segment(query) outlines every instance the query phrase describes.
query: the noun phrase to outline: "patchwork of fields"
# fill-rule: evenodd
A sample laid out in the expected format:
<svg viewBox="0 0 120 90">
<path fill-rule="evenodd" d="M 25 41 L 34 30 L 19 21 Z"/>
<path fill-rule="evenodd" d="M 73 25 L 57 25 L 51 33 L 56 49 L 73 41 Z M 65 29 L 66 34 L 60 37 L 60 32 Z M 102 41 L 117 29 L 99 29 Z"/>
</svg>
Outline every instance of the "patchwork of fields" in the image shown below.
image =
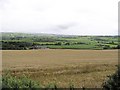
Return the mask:
<svg viewBox="0 0 120 90">
<path fill-rule="evenodd" d="M 3 50 L 2 53 L 2 61 L 3 71 L 7 69 L 8 71 L 8 69 L 12 72 L 17 75 L 23 75 L 23 74 L 27 75 L 34 80 L 38 81 L 43 87 L 50 83 L 58 85 L 58 87 L 67 87 L 71 85 L 72 84 L 76 87 L 83 87 L 81 86 L 90 87 L 101 87 L 102 84 L 105 79 L 106 79 L 107 75 L 113 74 L 114 73 L 116 69 L 116 65 L 118 64 L 118 50 L 83 50 L 55 49 L 42 49 L 40 50 Z"/>
<path fill-rule="evenodd" d="M 53 49 L 76 49 L 95 50 L 112 49 L 119 49 L 120 47 L 119 43 L 118 45 L 118 40 L 120 37 L 116 36 L 85 36 L 69 35 L 62 35 L 46 34 L 33 34 L 17 33 L 2 33 L 2 40 L 0 40 L 0 41 L 2 44 L 2 50 L 26 50 L 46 48 Z"/>
</svg>

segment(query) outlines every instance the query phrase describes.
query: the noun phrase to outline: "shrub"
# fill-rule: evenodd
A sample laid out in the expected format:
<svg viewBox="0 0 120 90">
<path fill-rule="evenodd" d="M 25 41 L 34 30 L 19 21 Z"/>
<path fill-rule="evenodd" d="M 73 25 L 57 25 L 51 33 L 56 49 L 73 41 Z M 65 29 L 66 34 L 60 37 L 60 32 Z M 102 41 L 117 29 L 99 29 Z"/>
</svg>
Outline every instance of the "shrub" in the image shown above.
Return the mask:
<svg viewBox="0 0 120 90">
<path fill-rule="evenodd" d="M 113 76 L 109 76 L 108 75 L 109 79 L 103 83 L 103 89 L 106 90 L 120 90 L 120 67 L 118 67 L 118 69 L 115 74 L 111 75 Z"/>
<path fill-rule="evenodd" d="M 31 88 L 29 89 L 36 88 L 40 88 L 40 85 L 36 82 L 30 79 L 26 76 L 24 75 L 20 77 L 17 77 L 12 75 L 8 73 L 7 73 L 3 75 L 2 80 L 2 87 L 3 89 L 10 88 Z"/>
<path fill-rule="evenodd" d="M 105 49 L 110 49 L 112 48 L 108 45 L 106 45 L 102 48 Z"/>
</svg>

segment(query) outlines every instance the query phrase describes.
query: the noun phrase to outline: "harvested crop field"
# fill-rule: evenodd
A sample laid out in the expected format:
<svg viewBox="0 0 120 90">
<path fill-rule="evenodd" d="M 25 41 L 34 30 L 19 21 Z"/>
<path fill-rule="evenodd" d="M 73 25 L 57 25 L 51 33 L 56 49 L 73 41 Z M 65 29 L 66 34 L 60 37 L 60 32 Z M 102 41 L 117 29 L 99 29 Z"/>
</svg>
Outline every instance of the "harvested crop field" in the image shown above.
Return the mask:
<svg viewBox="0 0 120 90">
<path fill-rule="evenodd" d="M 76 87 L 83 87 L 81 86 L 90 87 L 101 87 L 102 84 L 105 79 L 106 79 L 107 75 L 113 74 L 114 73 L 116 69 L 116 65 L 118 64 L 118 50 L 77 50 L 49 49 L 42 49 L 40 50 L 6 50 L 2 51 L 2 62 L 3 70 L 9 69 L 10 71 L 16 73 L 14 74 L 19 75 L 23 74 L 27 75 L 31 78 L 38 81 L 43 87 L 51 83 L 51 84 L 55 84 L 59 87 L 69 87 L 71 84 L 75 86 Z"/>
</svg>

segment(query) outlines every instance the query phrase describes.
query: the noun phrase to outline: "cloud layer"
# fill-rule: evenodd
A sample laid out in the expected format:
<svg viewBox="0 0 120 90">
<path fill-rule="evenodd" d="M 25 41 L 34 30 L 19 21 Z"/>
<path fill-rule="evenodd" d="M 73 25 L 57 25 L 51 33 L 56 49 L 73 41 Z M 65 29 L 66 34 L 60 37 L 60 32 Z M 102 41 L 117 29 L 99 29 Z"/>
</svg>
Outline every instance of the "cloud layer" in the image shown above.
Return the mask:
<svg viewBox="0 0 120 90">
<path fill-rule="evenodd" d="M 1 31 L 6 32 L 11 32 L 9 31 L 16 32 L 25 32 L 42 33 L 46 33 L 63 34 L 82 35 L 116 35 L 118 32 L 118 26 L 117 28 L 118 18 L 118 1 L 112 0 L 0 0 L 0 8 L 2 20 L 1 25 Z"/>
</svg>

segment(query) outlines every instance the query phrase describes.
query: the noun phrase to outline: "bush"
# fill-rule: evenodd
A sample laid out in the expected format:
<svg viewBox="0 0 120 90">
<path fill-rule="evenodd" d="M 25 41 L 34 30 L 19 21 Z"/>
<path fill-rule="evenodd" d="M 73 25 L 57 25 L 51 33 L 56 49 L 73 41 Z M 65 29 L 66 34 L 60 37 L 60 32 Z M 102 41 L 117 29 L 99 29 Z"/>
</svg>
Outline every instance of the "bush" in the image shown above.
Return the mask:
<svg viewBox="0 0 120 90">
<path fill-rule="evenodd" d="M 115 74 L 111 75 L 113 76 L 107 76 L 110 78 L 108 80 L 104 82 L 103 87 L 104 90 L 120 90 L 120 67 L 118 67 L 118 69 Z"/>
<path fill-rule="evenodd" d="M 105 49 L 110 49 L 112 48 L 108 45 L 106 45 L 102 48 Z"/>
<path fill-rule="evenodd" d="M 40 88 L 40 85 L 36 82 L 32 80 L 25 76 L 25 75 L 21 77 L 17 77 L 12 75 L 8 73 L 6 74 L 4 74 L 2 78 L 2 87 L 3 89 L 10 88 L 31 88 L 29 89 L 34 88 Z"/>
</svg>

